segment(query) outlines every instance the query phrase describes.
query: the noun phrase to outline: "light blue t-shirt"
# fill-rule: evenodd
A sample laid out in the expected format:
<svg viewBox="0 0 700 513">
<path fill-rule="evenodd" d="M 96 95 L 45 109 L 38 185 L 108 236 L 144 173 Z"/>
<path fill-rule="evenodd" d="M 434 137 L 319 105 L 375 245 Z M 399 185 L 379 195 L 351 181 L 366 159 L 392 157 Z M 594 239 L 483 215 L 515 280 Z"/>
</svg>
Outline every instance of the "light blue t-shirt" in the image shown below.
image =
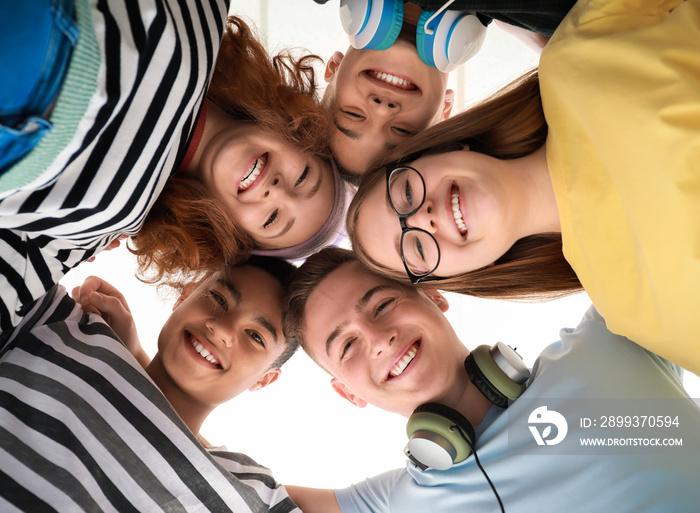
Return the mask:
<svg viewBox="0 0 700 513">
<path fill-rule="evenodd" d="M 610 333 L 598 313 L 591 307 L 576 330 L 561 330 L 561 341 L 547 347 L 536 361 L 527 390 L 506 409 L 492 407 L 482 423 L 475 427 L 477 435 L 476 453 L 502 499 L 506 513 L 559 512 L 656 512 L 660 513 L 697 511 L 700 504 L 700 409 L 687 395 L 682 385 L 681 369 L 624 338 Z M 446 471 L 420 470 L 408 461 L 406 468 L 391 471 L 335 492 L 343 513 L 416 512 L 454 513 L 499 511 L 498 501 L 472 456 Z M 564 416 L 569 427 L 562 442 L 556 445 L 539 445 L 528 426 L 535 426 L 543 443 L 557 437 L 560 430 L 531 422 L 534 410 L 543 406 Z M 580 439 L 603 439 L 605 444 L 618 443 L 618 447 L 583 447 Z M 661 447 L 645 445 L 663 440 L 682 438 L 682 447 Z M 647 425 L 659 422 L 665 426 L 651 429 Z"/>
</svg>

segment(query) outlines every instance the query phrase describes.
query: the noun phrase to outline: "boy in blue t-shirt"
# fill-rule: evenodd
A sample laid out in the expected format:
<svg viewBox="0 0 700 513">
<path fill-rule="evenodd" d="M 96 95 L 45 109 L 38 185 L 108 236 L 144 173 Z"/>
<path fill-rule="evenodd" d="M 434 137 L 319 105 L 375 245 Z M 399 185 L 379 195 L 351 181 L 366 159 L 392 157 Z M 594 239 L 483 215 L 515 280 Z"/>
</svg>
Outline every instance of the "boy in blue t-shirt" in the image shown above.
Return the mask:
<svg viewBox="0 0 700 513">
<path fill-rule="evenodd" d="M 479 347 L 470 354 L 443 314 L 449 304 L 436 289 L 414 288 L 372 274 L 360 266 L 352 252 L 332 247 L 307 259 L 288 286 L 284 328 L 322 368 L 332 375 L 331 385 L 340 396 L 361 408 L 368 404 L 410 418 L 407 429 L 412 433 L 406 468 L 391 471 L 338 491 L 290 487 L 290 494 L 305 513 L 323 512 L 366 513 L 498 511 L 529 513 L 533 511 L 580 512 L 600 511 L 678 513 L 696 510 L 700 495 L 697 479 L 700 474 L 700 410 L 683 389 L 680 368 L 624 338 L 611 334 L 594 308 L 589 309 L 576 330 L 562 329 L 561 339 L 541 352 L 530 373 L 498 346 L 489 359 Z M 433 441 L 443 449 L 430 445 L 427 457 L 420 445 Z M 435 415 L 448 419 L 438 422 Z"/>
</svg>

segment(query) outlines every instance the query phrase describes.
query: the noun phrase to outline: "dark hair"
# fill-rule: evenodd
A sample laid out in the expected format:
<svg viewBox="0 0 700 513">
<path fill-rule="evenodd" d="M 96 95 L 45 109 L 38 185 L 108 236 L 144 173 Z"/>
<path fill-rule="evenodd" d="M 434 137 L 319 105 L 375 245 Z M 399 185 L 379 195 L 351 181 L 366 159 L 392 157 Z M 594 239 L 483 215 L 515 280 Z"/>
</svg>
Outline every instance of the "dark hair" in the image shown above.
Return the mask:
<svg viewBox="0 0 700 513">
<path fill-rule="evenodd" d="M 305 55 L 297 59 L 288 50 L 271 58 L 248 25 L 233 15 L 228 21 L 206 98 L 235 119 L 251 120 L 307 153 L 323 159 L 330 159 L 329 133 L 330 117 L 317 99 L 315 64 L 323 62 L 316 55 Z M 137 256 L 139 277 L 142 281 L 177 286 L 191 280 L 192 275 L 241 261 L 257 246 L 252 238 L 232 219 L 226 206 L 221 200 L 214 198 L 197 178 L 177 174 L 170 179 L 149 213 L 141 230 L 131 239 L 130 250 Z"/>
<path fill-rule="evenodd" d="M 351 251 L 336 247 L 328 247 L 309 257 L 299 268 L 294 271 L 290 280 L 287 285 L 283 303 L 283 317 L 285 337 L 292 339 L 306 351 L 313 360 L 319 363 L 316 359 L 306 348 L 303 334 L 305 326 L 304 320 L 306 305 L 311 294 L 325 277 L 345 263 L 357 261 L 355 254 Z"/>
<path fill-rule="evenodd" d="M 501 159 L 515 159 L 531 154 L 544 144 L 547 134 L 547 127 L 542 108 L 537 73 L 534 69 L 499 91 L 487 100 L 452 118 L 420 132 L 388 153 L 376 166 L 374 170 L 364 176 L 348 211 L 347 228 L 359 261 L 370 270 L 386 277 L 407 283 L 408 278 L 403 270 L 399 271 L 386 268 L 370 258 L 365 248 L 361 245 L 355 227 L 359 209 L 371 191 L 385 184 L 385 166 L 395 163 L 410 161 L 423 154 L 450 151 L 458 145 L 468 145 L 471 150 Z M 561 234 L 547 233 L 530 236 L 519 240 L 492 266 L 454 276 L 439 282 L 423 282 L 420 286 L 433 287 L 479 297 L 509 299 L 551 299 L 583 290 L 580 282 L 562 252 Z"/>
</svg>

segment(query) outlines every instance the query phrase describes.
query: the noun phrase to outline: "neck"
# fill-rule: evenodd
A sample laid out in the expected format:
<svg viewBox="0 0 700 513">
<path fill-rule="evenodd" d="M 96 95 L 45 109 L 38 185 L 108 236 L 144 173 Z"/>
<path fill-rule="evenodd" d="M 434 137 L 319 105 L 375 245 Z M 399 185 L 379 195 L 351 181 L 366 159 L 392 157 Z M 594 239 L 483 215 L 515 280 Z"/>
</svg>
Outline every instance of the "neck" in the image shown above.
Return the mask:
<svg viewBox="0 0 700 513">
<path fill-rule="evenodd" d="M 469 353 L 465 350 L 464 358 L 460 360 L 455 360 L 453 385 L 448 392 L 434 401 L 457 411 L 461 414 L 474 426 L 481 423 L 492 404 L 478 389 L 470 380 L 464 366 L 464 360 Z"/>
<path fill-rule="evenodd" d="M 204 421 L 215 407 L 210 406 L 197 401 L 179 387 L 172 379 L 165 370 L 159 353 L 157 353 L 146 369 L 147 373 L 159 388 L 171 405 L 194 435 L 198 436 L 202 425 Z"/>
<path fill-rule="evenodd" d="M 546 144 L 542 147 L 527 156 L 510 160 L 503 160 L 504 168 L 514 175 L 512 194 L 513 204 L 518 206 L 519 217 L 517 221 L 519 226 L 519 238 L 540 233 L 561 233 L 558 208 L 546 159 Z"/>
</svg>

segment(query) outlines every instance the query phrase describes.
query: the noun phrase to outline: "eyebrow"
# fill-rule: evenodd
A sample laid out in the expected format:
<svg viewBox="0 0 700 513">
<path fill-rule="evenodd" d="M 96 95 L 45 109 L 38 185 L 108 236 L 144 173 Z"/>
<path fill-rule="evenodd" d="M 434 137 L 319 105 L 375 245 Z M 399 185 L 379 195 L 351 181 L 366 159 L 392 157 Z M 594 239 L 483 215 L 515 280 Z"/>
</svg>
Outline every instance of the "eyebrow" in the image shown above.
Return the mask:
<svg viewBox="0 0 700 513">
<path fill-rule="evenodd" d="M 394 245 L 396 252 L 400 257 L 401 253 L 401 231 L 398 236 L 395 240 Z M 385 195 L 385 205 L 387 209 L 392 216 L 395 216 L 395 213 L 393 209 L 389 200 L 388 191 Z"/>
<path fill-rule="evenodd" d="M 218 278 L 216 283 L 218 283 L 226 288 L 229 292 L 238 306 L 242 300 L 242 295 L 239 289 L 235 287 L 232 283 L 222 278 Z"/>
<path fill-rule="evenodd" d="M 262 316 L 259 316 L 254 319 L 258 323 L 268 331 L 269 331 L 273 338 L 276 345 L 278 342 L 278 336 L 277 331 L 269 320 Z"/>
<path fill-rule="evenodd" d="M 318 178 L 315 184 L 305 195 L 305 199 L 310 199 L 317 193 L 321 186 L 323 182 L 323 173 L 321 173 L 319 168 Z"/>
<path fill-rule="evenodd" d="M 294 223 L 296 218 L 292 217 L 281 231 L 275 235 L 270 237 L 272 239 L 278 238 L 283 236 L 284 235 L 290 230 Z"/>
<path fill-rule="evenodd" d="M 368 291 L 359 299 L 355 305 L 355 310 L 360 313 L 367 305 L 375 294 L 384 290 L 395 288 L 393 285 L 379 285 L 374 287 Z M 336 327 L 326 340 L 326 353 L 329 358 L 332 344 L 337 338 L 345 327 L 347 326 L 348 322 L 346 321 L 336 326 Z"/>
<path fill-rule="evenodd" d="M 353 130 L 349 129 L 346 128 L 341 126 L 335 118 L 333 122 L 336 128 L 342 133 L 348 137 L 352 139 L 357 140 L 361 138 L 362 134 Z"/>
</svg>

